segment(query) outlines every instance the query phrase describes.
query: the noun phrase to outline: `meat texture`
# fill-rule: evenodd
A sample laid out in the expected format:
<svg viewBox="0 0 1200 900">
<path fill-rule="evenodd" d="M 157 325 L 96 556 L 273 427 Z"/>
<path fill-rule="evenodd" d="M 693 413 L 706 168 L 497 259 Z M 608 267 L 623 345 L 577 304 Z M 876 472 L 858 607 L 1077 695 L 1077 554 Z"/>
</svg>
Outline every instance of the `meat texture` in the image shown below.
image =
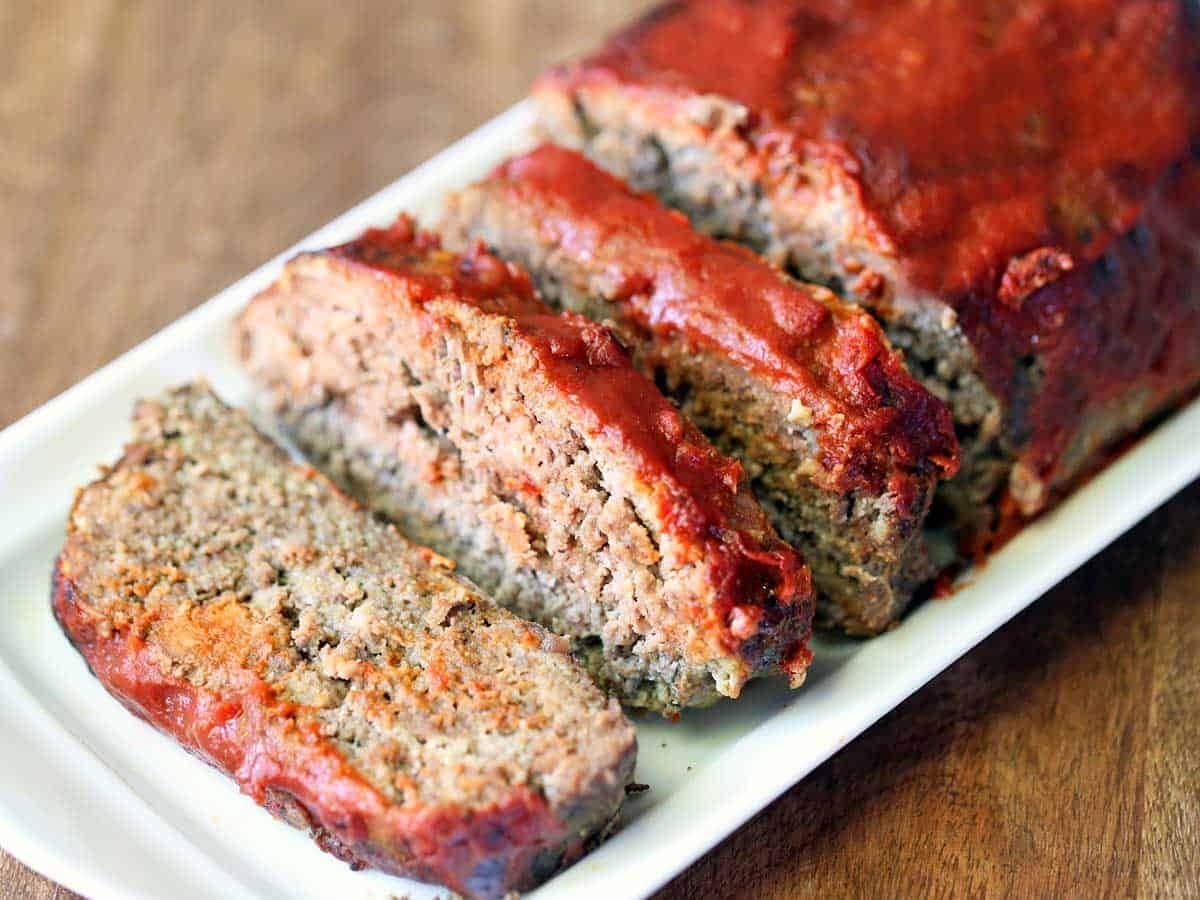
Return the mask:
<svg viewBox="0 0 1200 900">
<path fill-rule="evenodd" d="M 429 550 L 409 544 L 390 526 L 379 523 L 310 468 L 299 466 L 202 385 L 191 385 L 136 407 L 133 441 L 115 465 L 77 495 L 54 576 L 53 610 L 62 628 L 107 690 L 131 710 L 237 781 L 243 791 L 293 825 L 309 830 L 321 848 L 350 863 L 446 884 L 468 896 L 493 897 L 534 885 L 577 856 L 613 822 L 633 770 L 637 742 L 632 724 L 568 656 L 564 641 L 494 605 Z"/>
<path fill-rule="evenodd" d="M 527 275 L 478 247 L 463 255 L 448 253 L 403 216 L 391 229 L 372 231 L 348 245 L 293 259 L 278 282 L 254 300 L 235 326 L 236 351 L 300 446 L 357 497 L 442 553 L 504 605 L 571 638 L 576 652 L 605 687 L 630 704 L 670 712 L 737 694 L 750 677 L 783 672 L 797 685 L 805 670 L 813 600 L 809 570 L 766 520 L 738 463 L 723 456 L 638 372 L 609 330 L 573 314 L 554 314 L 535 296 Z"/>
<path fill-rule="evenodd" d="M 808 277 L 829 284 L 876 313 L 919 377 L 952 408 L 965 455 L 962 470 L 943 495 L 959 526 L 979 537 L 1038 512 L 1104 459 L 1118 441 L 1192 392 L 1200 377 L 1200 75 L 1195 5 L 1177 0 L 1012 0 L 847 0 L 833 4 L 805 0 L 686 0 L 666 4 L 583 60 L 558 67 L 542 76 L 534 90 L 548 132 L 683 210 L 703 229 L 743 241 Z"/>
<path fill-rule="evenodd" d="M 495 252 L 528 268 L 543 297 L 562 307 L 614 324 L 638 364 L 723 451 L 741 460 L 781 535 L 798 546 L 813 569 L 825 619 L 854 632 L 874 633 L 893 623 L 917 585 L 933 573 L 921 527 L 939 478 L 955 472 L 958 450 L 949 410 L 911 377 L 870 315 L 820 287 L 795 282 L 739 245 L 720 242 L 693 230 L 685 218 L 630 188 L 573 151 L 546 144 L 499 167 L 490 178 L 448 199 L 442 227 L 449 243 L 463 248 L 482 238 Z"/>
</svg>

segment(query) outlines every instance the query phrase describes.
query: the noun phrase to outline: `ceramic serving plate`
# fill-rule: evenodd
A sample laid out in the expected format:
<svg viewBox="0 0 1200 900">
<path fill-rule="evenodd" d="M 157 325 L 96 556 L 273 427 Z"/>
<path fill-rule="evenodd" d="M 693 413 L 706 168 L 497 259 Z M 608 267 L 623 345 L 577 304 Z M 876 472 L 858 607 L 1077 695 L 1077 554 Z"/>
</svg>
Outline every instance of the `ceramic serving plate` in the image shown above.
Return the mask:
<svg viewBox="0 0 1200 900">
<path fill-rule="evenodd" d="M 49 574 L 75 488 L 94 478 L 97 464 L 114 460 L 126 436 L 132 400 L 202 375 L 230 402 L 246 403 L 251 392 L 226 349 L 227 325 L 250 297 L 272 279 L 292 249 L 0 434 L 0 845 L 42 873 L 90 897 L 434 897 L 446 891 L 371 872 L 356 872 L 318 850 L 305 835 L 277 822 L 239 793 L 232 783 L 125 711 L 97 683 L 55 625 L 49 609 Z M 925 603 L 891 633 L 866 642 L 819 640 L 806 686 L 791 694 L 780 683 L 754 683 L 740 700 L 686 715 L 675 725 L 650 716 L 638 719 L 640 751 L 637 778 L 651 789 L 630 799 L 618 834 L 539 890 L 537 897 L 635 897 L 651 893 L 1041 594 L 1200 474 L 1200 402 L 1169 419 L 1052 513 L 1028 527 L 947 599 Z M 430 222 L 445 191 L 481 177 L 497 162 L 531 143 L 531 110 L 520 104 L 302 242 L 306 248 L 341 242 L 405 209 Z"/>
</svg>

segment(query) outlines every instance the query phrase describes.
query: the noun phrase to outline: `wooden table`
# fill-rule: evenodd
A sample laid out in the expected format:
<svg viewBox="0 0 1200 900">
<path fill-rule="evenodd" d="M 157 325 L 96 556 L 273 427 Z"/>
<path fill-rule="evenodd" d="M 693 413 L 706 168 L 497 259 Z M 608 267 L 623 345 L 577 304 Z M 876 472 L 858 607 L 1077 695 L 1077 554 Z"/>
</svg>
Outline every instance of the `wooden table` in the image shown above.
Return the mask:
<svg viewBox="0 0 1200 900">
<path fill-rule="evenodd" d="M 16 419 L 512 102 L 544 64 L 586 47 L 643 4 L 636 2 L 417 2 L 234 4 L 60 0 L 0 6 L 0 426 Z M 907 702 L 670 885 L 666 897 L 986 895 L 1200 895 L 1200 484 L 1195 484 Z M 69 895 L 5 855 L 0 858 L 0 889 L 6 896 L 47 898 Z"/>
</svg>

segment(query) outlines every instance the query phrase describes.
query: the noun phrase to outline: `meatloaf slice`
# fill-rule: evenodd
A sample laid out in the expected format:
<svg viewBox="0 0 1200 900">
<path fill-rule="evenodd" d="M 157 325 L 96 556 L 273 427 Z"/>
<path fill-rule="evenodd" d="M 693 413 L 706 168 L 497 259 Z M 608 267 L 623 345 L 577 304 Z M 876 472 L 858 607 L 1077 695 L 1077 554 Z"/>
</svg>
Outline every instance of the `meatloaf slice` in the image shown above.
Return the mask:
<svg viewBox="0 0 1200 900">
<path fill-rule="evenodd" d="M 1200 230 L 1195 156 L 1200 152 L 1200 88 L 1195 4 L 1171 0 L 992 2 L 988 0 L 851 0 L 834 4 L 805 0 L 683 0 L 662 6 L 589 57 L 544 74 L 534 92 L 549 131 L 642 188 L 654 190 L 709 231 L 745 241 L 809 277 L 836 286 L 877 314 L 917 375 L 952 408 L 964 449 L 963 469 L 947 494 L 964 526 L 986 532 L 988 499 L 1019 517 L 1035 514 L 1100 460 L 1115 441 L 1191 391 L 1200 377 Z"/>
<path fill-rule="evenodd" d="M 54 576 L 53 609 L 65 632 L 106 688 L 126 706 L 235 779 L 242 790 L 292 823 L 310 829 L 320 846 L 351 864 L 441 882 L 470 896 L 493 897 L 536 884 L 580 853 L 615 818 L 637 754 L 634 729 L 613 700 L 607 700 L 565 652 L 565 642 L 495 606 L 428 549 L 411 545 L 390 526 L 378 522 L 311 469 L 293 464 L 240 413 L 223 405 L 205 386 L 191 385 L 135 409 L 134 440 L 114 467 L 77 495 Z"/>
<path fill-rule="evenodd" d="M 871 316 L 821 288 L 798 284 L 738 245 L 722 243 L 694 231 L 683 217 L 630 188 L 573 151 L 547 144 L 498 168 L 491 178 L 448 199 L 442 227 L 448 242 L 464 248 L 480 238 L 501 255 L 529 269 L 545 299 L 594 319 L 613 321 L 637 363 L 724 452 L 740 459 L 781 535 L 799 547 L 812 568 L 825 617 L 853 632 L 876 633 L 892 623 L 910 598 L 914 585 L 932 575 L 921 526 L 939 476 L 954 473 L 958 452 L 949 410 L 909 376 Z"/>
<path fill-rule="evenodd" d="M 609 331 L 574 314 L 555 315 L 534 295 L 528 276 L 478 247 L 462 257 L 440 249 L 434 235 L 418 234 L 404 216 L 390 230 L 372 230 L 348 245 L 294 258 L 278 282 L 255 299 L 235 325 L 237 352 L 301 447 L 357 497 L 399 523 L 404 531 L 458 562 L 461 571 L 511 609 L 573 639 L 575 650 L 602 683 L 629 704 L 668 711 L 738 694 L 747 678 L 783 671 L 797 684 L 805 671 L 813 601 L 808 568 L 774 531 L 752 494 L 739 464 L 720 455 L 632 365 Z"/>
</svg>

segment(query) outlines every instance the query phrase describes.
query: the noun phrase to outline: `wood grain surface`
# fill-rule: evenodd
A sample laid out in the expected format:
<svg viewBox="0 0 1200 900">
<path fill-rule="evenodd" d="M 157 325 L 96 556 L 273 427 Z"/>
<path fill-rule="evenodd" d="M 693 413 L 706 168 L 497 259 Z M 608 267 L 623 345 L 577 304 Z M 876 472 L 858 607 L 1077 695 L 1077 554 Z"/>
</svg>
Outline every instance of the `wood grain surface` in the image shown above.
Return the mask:
<svg viewBox="0 0 1200 900">
<path fill-rule="evenodd" d="M 0 6 L 0 427 L 21 416 L 520 97 L 541 66 L 588 46 L 645 4 L 540 2 L 145 3 L 61 0 Z M 1200 484 L 1195 484 L 909 700 L 666 888 L 663 897 L 1200 896 Z M 0 855 L 0 895 L 47 899 L 73 895 Z"/>
</svg>

